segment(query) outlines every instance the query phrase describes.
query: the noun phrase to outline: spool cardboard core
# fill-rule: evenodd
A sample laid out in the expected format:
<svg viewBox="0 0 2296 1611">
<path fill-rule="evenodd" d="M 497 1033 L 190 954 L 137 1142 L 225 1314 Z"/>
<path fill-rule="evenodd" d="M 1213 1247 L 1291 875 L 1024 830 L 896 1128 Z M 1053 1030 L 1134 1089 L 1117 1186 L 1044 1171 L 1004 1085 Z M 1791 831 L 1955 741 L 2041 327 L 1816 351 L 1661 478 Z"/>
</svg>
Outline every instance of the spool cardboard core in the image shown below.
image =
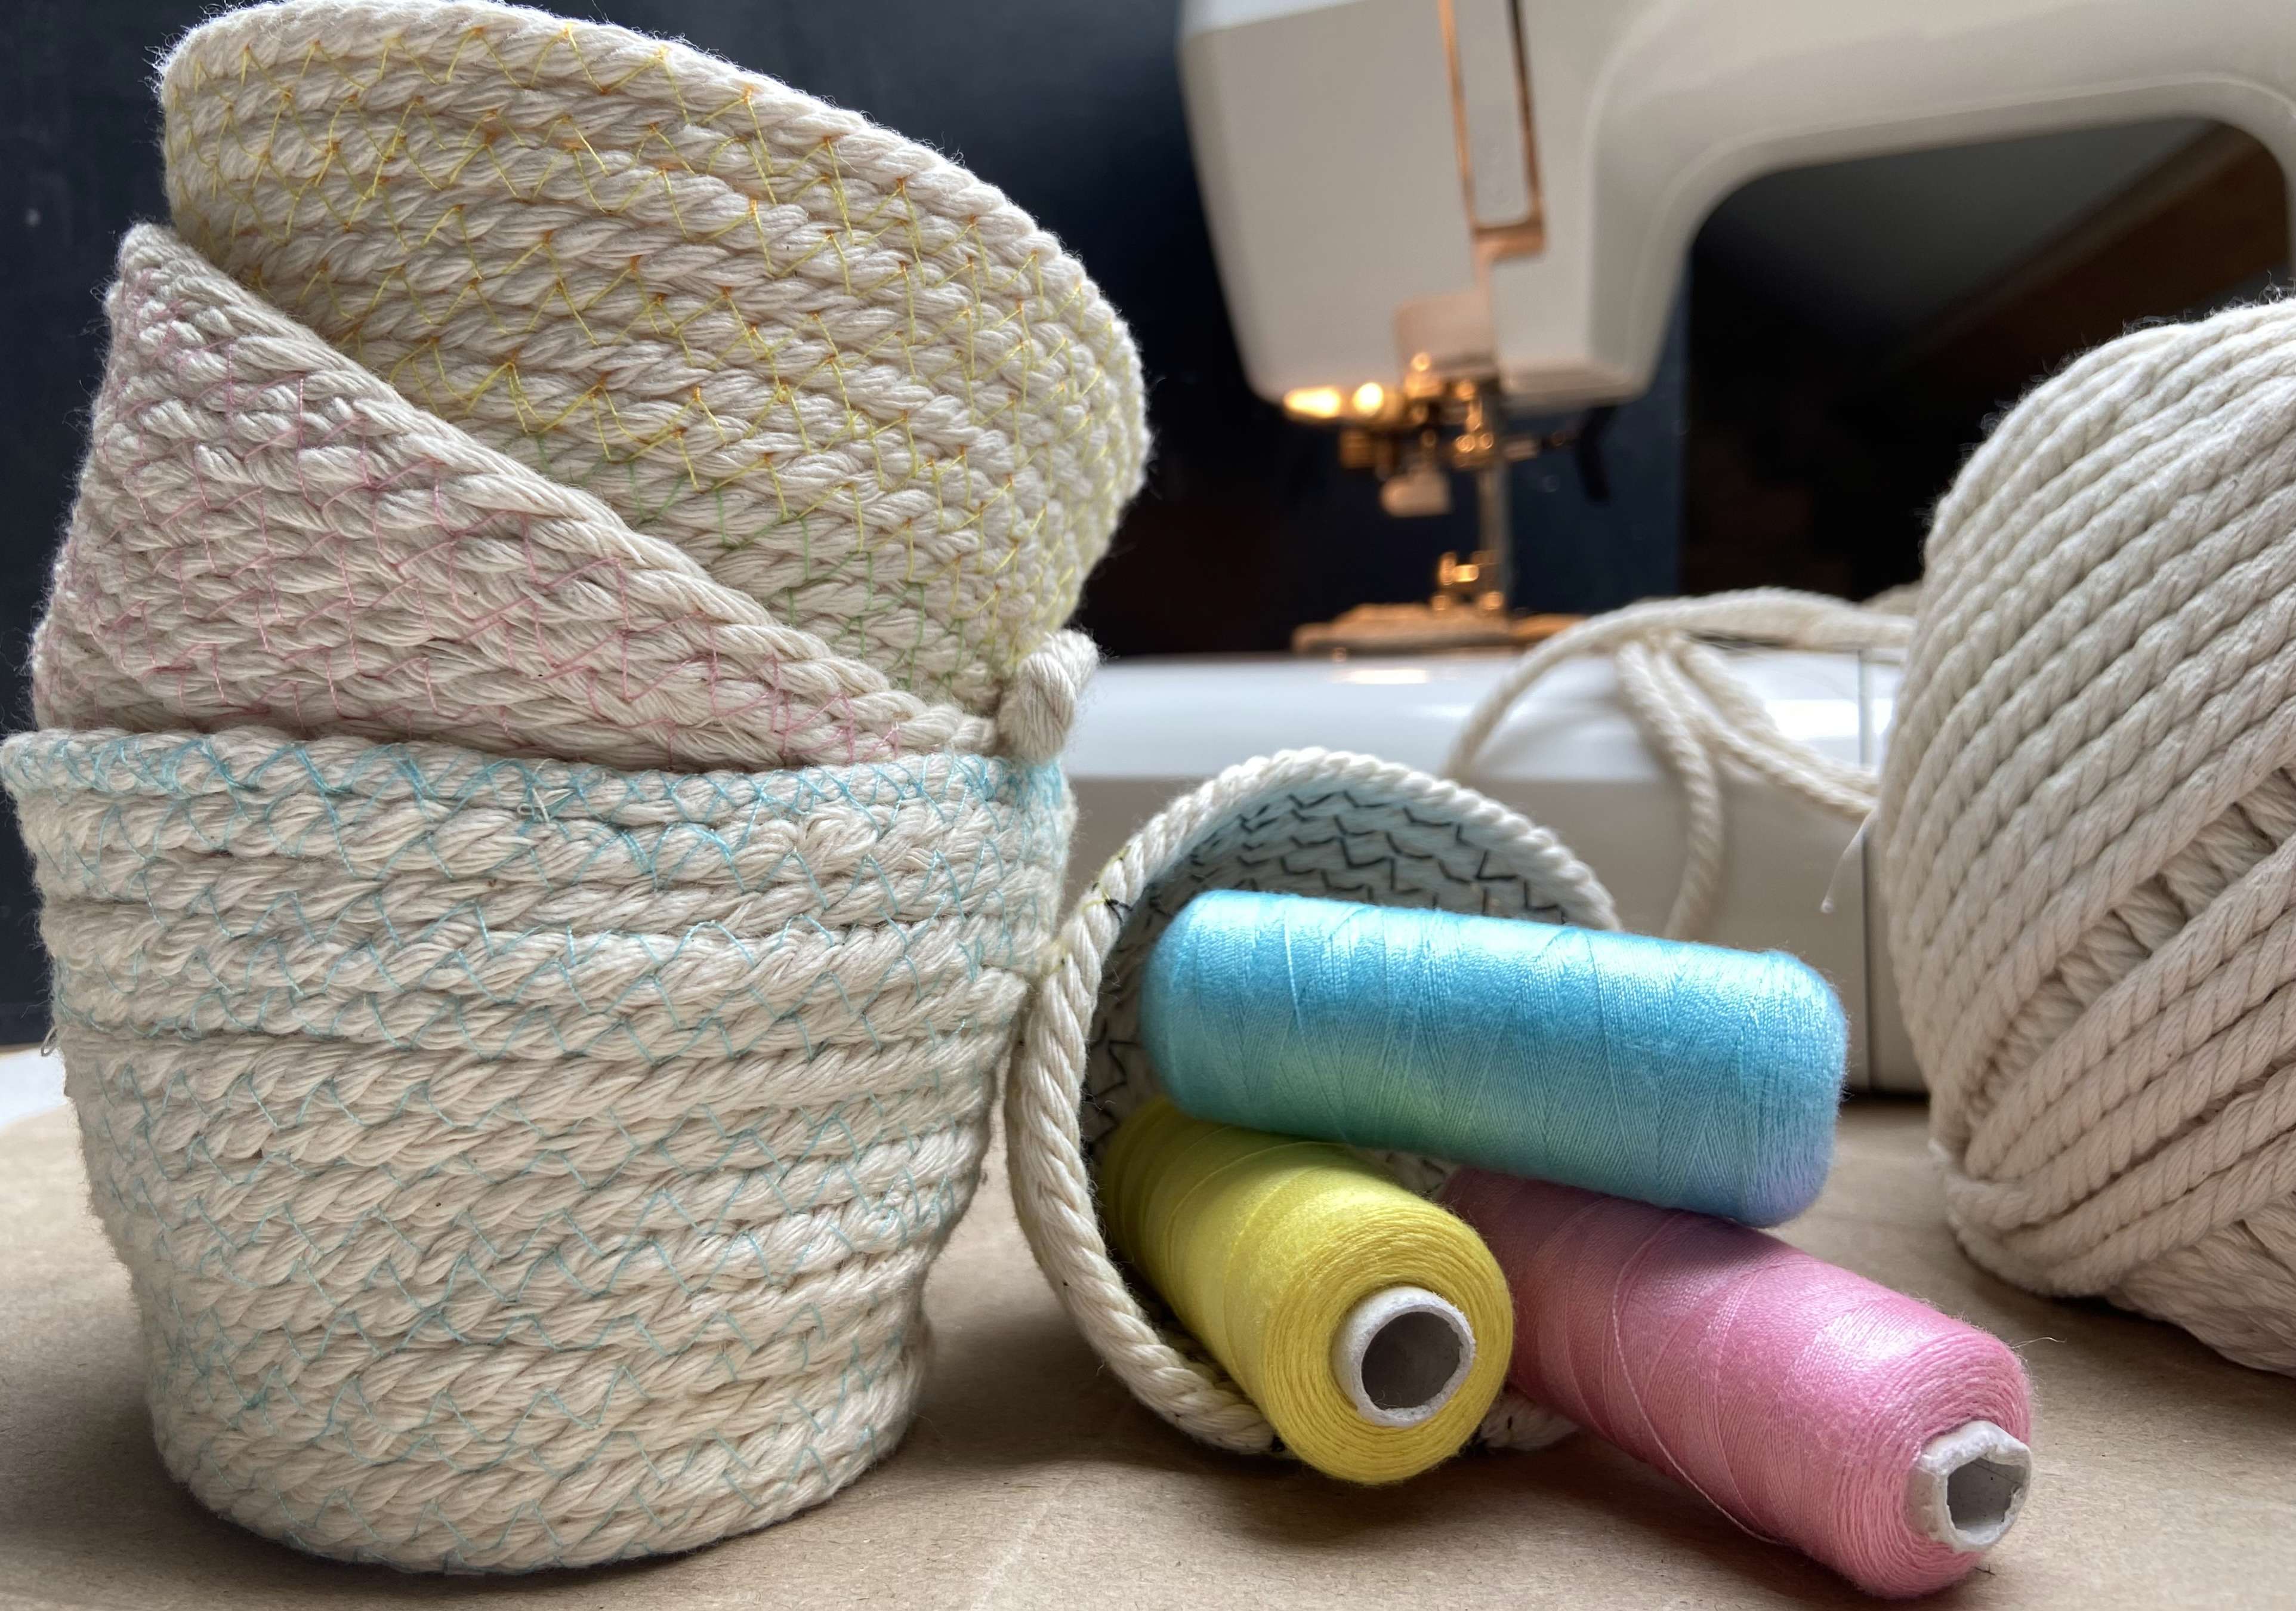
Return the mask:
<svg viewBox="0 0 2296 1611">
<path fill-rule="evenodd" d="M 1377 1426 L 1404 1428 L 1419 1425 L 1438 1413 L 1463 1385 L 1475 1361 L 1476 1340 L 1465 1315 L 1442 1297 L 1419 1287 L 1396 1286 L 1373 1294 L 1351 1309 L 1332 1341 L 1333 1372 L 1361 1419 Z"/>
<path fill-rule="evenodd" d="M 2014 1523 L 2033 1476 L 2030 1452 L 2025 1444 L 1990 1421 L 1974 1420 L 1931 1439 L 1923 1449 L 1908 1477 L 1906 1517 L 1915 1532 L 1963 1553 L 1983 1549 L 1998 1541 Z"/>
</svg>

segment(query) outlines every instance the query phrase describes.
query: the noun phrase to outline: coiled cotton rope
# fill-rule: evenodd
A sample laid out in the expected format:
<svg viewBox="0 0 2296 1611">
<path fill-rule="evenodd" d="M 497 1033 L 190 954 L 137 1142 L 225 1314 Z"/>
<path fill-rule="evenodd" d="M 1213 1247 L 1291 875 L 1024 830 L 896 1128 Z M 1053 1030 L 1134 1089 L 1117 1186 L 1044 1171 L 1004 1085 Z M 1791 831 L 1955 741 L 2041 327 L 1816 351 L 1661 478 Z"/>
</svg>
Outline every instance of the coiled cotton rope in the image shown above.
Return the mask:
<svg viewBox="0 0 2296 1611">
<path fill-rule="evenodd" d="M 750 775 L 633 772 L 239 728 L 216 735 L 37 732 L 8 740 L 0 764 L 37 864 L 57 1030 L 98 1215 L 127 1269 L 142 1319 L 152 1428 L 168 1469 L 217 1513 L 310 1551 L 418 1569 L 530 1570 L 680 1550 L 769 1523 L 833 1493 L 898 1443 L 922 1380 L 924 1273 L 976 1188 L 990 1095 L 1049 925 L 1069 825 L 1057 775 L 947 753 L 854 768 Z"/>
<path fill-rule="evenodd" d="M 676 45 L 496 5 L 309 0 L 227 16 L 193 32 L 168 69 L 170 185 L 183 225 L 240 278 L 166 228 L 128 234 L 79 497 L 34 650 L 37 731 L 0 750 L 39 882 L 57 1030 L 97 1207 L 138 1300 L 154 1431 L 168 1467 L 219 1514 L 312 1551 L 427 1570 L 529 1570 L 685 1549 L 820 1501 L 891 1450 L 907 1426 L 924 1367 L 923 1275 L 977 1186 L 992 1093 L 1048 934 L 1074 810 L 1055 766 L 1094 650 L 1059 625 L 1145 456 L 1133 349 L 1077 266 L 991 190 L 896 136 Z M 746 229 L 743 248 L 676 230 Z"/>
<path fill-rule="evenodd" d="M 2095 1295 L 2182 1325 L 2235 1360 L 2296 1372 L 2296 304 L 2278 302 L 2137 332 L 2095 350 L 2026 398 L 1974 456 L 1940 508 L 1885 766 L 1880 818 L 1882 885 L 1907 1025 L 1929 1081 L 1952 1222 L 1972 1256 L 2005 1278 L 2045 1293 Z"/>
</svg>

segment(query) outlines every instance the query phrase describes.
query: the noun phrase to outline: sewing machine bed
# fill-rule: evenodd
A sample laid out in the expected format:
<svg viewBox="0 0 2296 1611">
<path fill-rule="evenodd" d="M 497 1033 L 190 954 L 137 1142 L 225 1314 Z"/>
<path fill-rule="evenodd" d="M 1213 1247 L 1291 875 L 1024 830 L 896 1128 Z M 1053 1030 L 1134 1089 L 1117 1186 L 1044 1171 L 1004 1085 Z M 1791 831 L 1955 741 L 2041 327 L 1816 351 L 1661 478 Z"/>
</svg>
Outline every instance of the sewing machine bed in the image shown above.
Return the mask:
<svg viewBox="0 0 2296 1611">
<path fill-rule="evenodd" d="M 1136 1406 L 1074 1334 L 1029 1259 L 1009 1208 L 1002 1156 L 928 1290 L 938 1352 L 917 1424 L 895 1458 L 824 1507 L 770 1530 L 663 1562 L 510 1580 L 419 1578 L 307 1558 L 213 1518 L 168 1479 L 150 1443 L 127 1280 L 90 1218 L 70 1114 L 52 1110 L 0 1132 L 0 1607 L 257 1611 L 309 1603 L 684 1611 L 758 1607 L 1017 1607 L 1335 1606 L 1651 1607 L 1872 1604 L 1799 1555 L 1751 1540 L 1695 1497 L 1584 1436 L 1540 1455 L 1466 1458 L 1395 1490 L 1351 1490 L 1289 1464 L 1224 1456 L 1191 1443 Z M 1920 1106 L 1874 1100 L 1847 1109 L 1833 1184 L 1789 1238 L 1996 1330 L 2025 1355 L 2038 1387 L 2037 1485 L 2023 1522 L 1986 1566 L 1932 1604 L 1988 1607 L 2296 1604 L 2296 1382 L 2231 1366 L 2173 1329 L 2095 1307 L 2044 1303 L 1978 1274 L 1943 1229 Z"/>
</svg>

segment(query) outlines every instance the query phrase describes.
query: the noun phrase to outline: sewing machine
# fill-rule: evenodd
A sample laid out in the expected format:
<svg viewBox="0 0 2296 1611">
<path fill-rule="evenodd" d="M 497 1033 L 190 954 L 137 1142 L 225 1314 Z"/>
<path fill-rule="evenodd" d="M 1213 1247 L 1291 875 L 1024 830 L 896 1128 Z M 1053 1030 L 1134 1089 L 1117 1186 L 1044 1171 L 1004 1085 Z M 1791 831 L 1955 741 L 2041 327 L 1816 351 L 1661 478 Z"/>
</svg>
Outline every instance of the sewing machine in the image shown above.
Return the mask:
<svg viewBox="0 0 2296 1611">
<path fill-rule="evenodd" d="M 1179 52 L 1199 175 L 1244 366 L 1254 388 L 1308 417 L 1357 419 L 1377 430 L 1405 423 L 1411 401 L 1468 384 L 1499 392 L 1512 407 L 1553 409 L 1625 399 L 1646 386 L 1692 234 L 1716 202 L 1766 171 L 1893 151 L 2170 116 L 2202 116 L 2249 130 L 2289 169 L 2296 161 L 2296 12 L 2275 0 L 1188 0 Z"/>
<path fill-rule="evenodd" d="M 1185 0 L 1178 49 L 1195 157 L 1230 314 L 1250 384 L 1296 417 L 1335 427 L 1343 460 L 1380 477 L 1383 506 L 1401 517 L 1447 508 L 1454 473 L 1470 473 L 1480 495 L 1479 551 L 1447 561 L 1428 604 L 1382 606 L 1303 633 L 1301 646 L 1348 658 L 1128 663 L 1108 669 L 1086 707 L 1070 763 L 1084 815 L 1075 862 L 1082 877 L 1169 796 L 1236 759 L 1306 743 L 1366 751 L 1432 769 L 1502 658 L 1419 652 L 1516 643 L 1535 633 L 1511 611 L 1507 464 L 1576 446 L 1568 431 L 1534 437 L 1509 417 L 1618 402 L 1647 387 L 1693 233 L 1726 193 L 1765 172 L 1845 158 L 2138 119 L 2198 115 L 2244 128 L 2296 169 L 2296 11 L 2276 0 Z M 1610 883 L 1630 926 L 1657 927 L 1682 860 L 1684 815 L 1673 785 L 1618 703 L 1607 663 L 1587 661 L 1541 685 L 1493 738 L 1473 781 L 1557 832 Z M 1918 1090 L 1853 826 L 1741 784 L 1734 786 L 1729 879 L 1710 940 L 1795 950 L 1833 979 L 1852 1017 L 1852 1084 Z M 1896 670 L 1854 658 L 1746 653 L 1742 671 L 1781 725 L 1838 758 L 1879 762 Z"/>
</svg>

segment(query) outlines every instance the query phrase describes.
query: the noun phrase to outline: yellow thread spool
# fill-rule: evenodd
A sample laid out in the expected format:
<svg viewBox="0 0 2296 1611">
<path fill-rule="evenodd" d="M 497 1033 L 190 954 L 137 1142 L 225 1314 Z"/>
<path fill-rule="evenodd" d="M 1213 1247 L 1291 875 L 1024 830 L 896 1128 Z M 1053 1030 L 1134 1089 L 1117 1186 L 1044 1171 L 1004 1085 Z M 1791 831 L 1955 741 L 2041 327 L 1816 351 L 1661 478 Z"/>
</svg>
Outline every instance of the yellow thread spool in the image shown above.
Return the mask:
<svg viewBox="0 0 2296 1611">
<path fill-rule="evenodd" d="M 1160 1097 L 1134 1114 L 1111 1138 L 1099 1170 L 1103 1215 L 1118 1245 L 1260 1409 L 1286 1444 L 1308 1464 L 1332 1475 L 1368 1484 L 1402 1480 L 1447 1459 L 1472 1435 L 1500 1389 L 1512 1350 L 1513 1307 L 1501 1269 L 1478 1236 L 1454 1215 L 1413 1194 L 1346 1148 L 1195 1120 Z"/>
</svg>

